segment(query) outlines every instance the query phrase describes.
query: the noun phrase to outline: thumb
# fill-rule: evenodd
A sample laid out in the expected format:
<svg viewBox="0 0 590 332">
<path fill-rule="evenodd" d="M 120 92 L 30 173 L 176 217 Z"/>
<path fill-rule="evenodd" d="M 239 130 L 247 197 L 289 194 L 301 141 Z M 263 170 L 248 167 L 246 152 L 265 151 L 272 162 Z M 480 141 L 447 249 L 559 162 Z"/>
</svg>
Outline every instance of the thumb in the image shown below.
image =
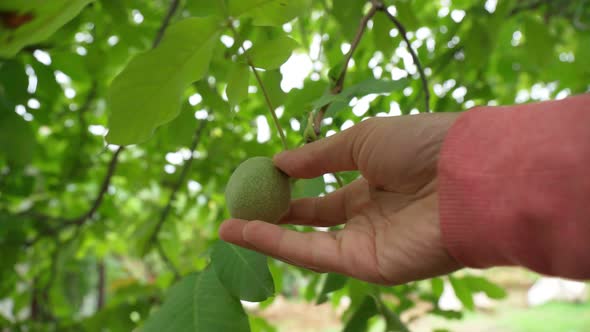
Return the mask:
<svg viewBox="0 0 590 332">
<path fill-rule="evenodd" d="M 305 145 L 299 148 L 293 150 L 285 151 L 276 155 L 273 159 L 276 166 L 292 177 L 299 178 L 313 178 L 327 173 L 354 170 L 358 169 L 357 164 L 361 149 L 368 137 L 374 124 L 373 119 L 369 119 L 332 136 Z"/>
</svg>

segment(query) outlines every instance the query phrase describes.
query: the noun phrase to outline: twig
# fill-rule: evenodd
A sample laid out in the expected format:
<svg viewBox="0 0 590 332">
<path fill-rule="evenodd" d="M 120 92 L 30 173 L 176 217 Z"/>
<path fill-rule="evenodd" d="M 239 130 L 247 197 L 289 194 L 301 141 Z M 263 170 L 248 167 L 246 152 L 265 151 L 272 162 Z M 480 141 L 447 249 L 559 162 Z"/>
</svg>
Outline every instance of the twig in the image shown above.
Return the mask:
<svg viewBox="0 0 590 332">
<path fill-rule="evenodd" d="M 156 241 L 156 245 L 158 252 L 160 256 L 164 262 L 172 272 L 174 275 L 174 280 L 176 281 L 180 280 L 181 276 L 180 272 L 179 271 L 168 256 L 165 251 L 160 241 Z"/>
<path fill-rule="evenodd" d="M 192 163 L 194 159 L 193 155 L 199 143 L 207 121 L 206 120 L 202 120 L 195 132 L 190 148 L 190 156 L 185 163 L 177 180 L 174 184 L 168 200 L 161 213 L 157 223 L 147 241 L 144 253 L 148 251 L 152 244 L 158 243 L 158 235 L 172 208 L 172 205 L 178 192 L 188 176 Z M 159 249 L 159 252 L 165 262 L 170 266 L 175 275 L 179 275 L 178 269 L 174 268 L 164 251 Z"/>
<path fill-rule="evenodd" d="M 110 161 L 107 171 L 102 183 L 98 194 L 93 203 L 91 207 L 86 213 L 79 217 L 71 220 L 64 224 L 72 224 L 81 225 L 95 214 L 102 203 L 104 197 L 108 190 L 111 181 L 116 169 L 118 162 L 119 154 L 124 150 L 124 146 L 118 147 Z"/>
<path fill-rule="evenodd" d="M 246 58 L 248 64 L 256 79 L 258 84 L 260 87 L 265 99 L 265 101 L 270 112 L 282 143 L 284 150 L 288 150 L 288 146 L 284 132 L 280 124 L 274 108 L 271 101 L 268 93 L 256 69 L 256 68 L 248 54 L 242 45 L 239 46 Z M 234 27 L 232 21 L 228 22 L 228 26 L 232 31 L 236 40 L 240 39 L 238 33 Z"/>
<path fill-rule="evenodd" d="M 33 322 L 34 321 L 38 320 L 39 316 L 39 301 L 38 296 L 39 298 L 38 280 L 38 276 L 34 276 L 32 280 L 32 292 L 30 306 L 30 318 Z"/>
<path fill-rule="evenodd" d="M 404 25 L 393 15 L 389 12 L 386 6 L 382 3 L 376 0 L 372 0 L 373 5 L 381 12 L 385 14 L 396 27 L 400 33 L 401 36 L 405 42 L 409 53 L 410 53 L 415 64 L 418 70 L 420 78 L 422 83 L 422 87 L 425 94 L 425 112 L 430 112 L 430 92 L 428 87 L 428 83 L 423 69 L 420 61 L 416 53 L 413 49 L 409 40 L 407 36 L 407 31 Z"/>
<path fill-rule="evenodd" d="M 40 295 L 43 299 L 45 307 L 40 305 L 38 309 L 42 309 L 42 313 L 52 318 L 54 317 L 52 312 L 43 310 L 44 309 L 50 310 L 51 306 L 49 296 L 49 292 L 55 281 L 57 276 L 59 254 L 62 244 L 58 239 L 55 240 L 55 246 L 54 250 L 51 255 L 51 262 L 49 274 L 49 278 L 44 286 L 40 291 Z"/>
<path fill-rule="evenodd" d="M 165 32 L 172 18 L 178 7 L 180 1 L 178 0 L 172 0 L 169 6 L 167 13 L 162 22 L 153 41 L 152 48 L 156 48 L 159 44 L 164 35 Z"/>
<path fill-rule="evenodd" d="M 354 38 L 351 44 L 350 50 L 346 55 L 343 66 L 341 70 L 334 86 L 332 87 L 331 92 L 333 94 L 339 94 L 342 90 L 349 63 L 355 51 L 359 44 L 366 29 L 367 24 L 370 19 L 374 16 L 377 10 L 377 8 L 374 4 L 370 9 L 368 13 L 364 15 L 358 27 Z M 323 119 L 328 108 L 330 107 L 331 103 L 329 103 L 320 108 L 314 119 L 314 130 L 317 136 L 321 136 L 321 122 Z"/>
<path fill-rule="evenodd" d="M 115 152 L 110 160 L 106 175 L 103 179 L 100 189 L 90 208 L 86 212 L 75 218 L 69 219 L 39 214 L 34 212 L 30 213 L 25 213 L 25 215 L 31 215 L 39 219 L 52 220 L 58 220 L 62 222 L 56 227 L 49 230 L 45 233 L 40 233 L 35 237 L 24 244 L 28 247 L 35 243 L 44 236 L 49 235 L 53 235 L 66 228 L 73 225 L 80 227 L 88 220 L 94 216 L 100 206 L 109 187 L 112 178 L 115 172 L 120 153 L 125 149 L 122 145 Z"/>
<path fill-rule="evenodd" d="M 104 261 L 102 258 L 98 263 L 97 270 L 98 274 L 97 295 L 97 311 L 101 310 L 104 306 L 105 302 L 105 286 L 106 274 Z"/>
</svg>

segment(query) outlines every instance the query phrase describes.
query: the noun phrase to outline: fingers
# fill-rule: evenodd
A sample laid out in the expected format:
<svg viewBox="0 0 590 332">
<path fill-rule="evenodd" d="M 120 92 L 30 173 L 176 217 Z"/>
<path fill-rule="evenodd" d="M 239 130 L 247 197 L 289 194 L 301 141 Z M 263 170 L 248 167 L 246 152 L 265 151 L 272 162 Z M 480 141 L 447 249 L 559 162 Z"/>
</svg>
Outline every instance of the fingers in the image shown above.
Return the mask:
<svg viewBox="0 0 590 332">
<path fill-rule="evenodd" d="M 360 206 L 369 199 L 369 188 L 365 179 L 358 179 L 344 187 L 323 197 L 305 198 L 295 200 L 291 202 L 290 208 L 288 214 L 281 219 L 280 224 L 290 224 L 316 226 L 327 227 L 343 224 L 351 217 L 350 214 L 356 206 Z"/>
<path fill-rule="evenodd" d="M 287 230 L 276 225 L 266 223 L 259 221 L 252 221 L 247 224 L 242 233 L 245 241 L 261 252 L 309 269 L 329 272 L 337 272 L 342 270 L 342 262 L 343 258 L 336 238 L 329 233 L 321 232 L 300 233 L 295 231 Z"/>
<path fill-rule="evenodd" d="M 357 162 L 361 147 L 368 136 L 374 123 L 373 121 L 364 121 L 354 126 L 327 138 L 311 143 L 307 144 L 300 148 L 278 154 L 274 158 L 275 164 L 286 173 L 292 177 L 299 178 L 313 178 L 327 173 L 340 171 L 357 170 Z"/>
<path fill-rule="evenodd" d="M 258 251 L 286 262 L 316 271 L 330 271 L 337 272 L 342 270 L 342 257 L 337 240 L 332 234 L 323 232 L 301 233 L 284 229 L 279 226 L 259 221 L 249 221 L 230 219 L 223 223 L 219 231 L 220 237 L 225 241 L 250 249 Z"/>
<path fill-rule="evenodd" d="M 220 235 L 223 240 L 261 253 L 275 258 L 285 262 L 318 272 L 335 272 L 371 282 L 382 284 L 388 283 L 379 271 L 375 248 L 374 235 L 370 235 L 367 231 L 350 231 L 344 230 L 332 232 L 316 232 L 302 233 L 281 228 L 280 226 L 259 221 L 248 221 L 232 219 L 224 222 L 220 229 Z"/>
</svg>

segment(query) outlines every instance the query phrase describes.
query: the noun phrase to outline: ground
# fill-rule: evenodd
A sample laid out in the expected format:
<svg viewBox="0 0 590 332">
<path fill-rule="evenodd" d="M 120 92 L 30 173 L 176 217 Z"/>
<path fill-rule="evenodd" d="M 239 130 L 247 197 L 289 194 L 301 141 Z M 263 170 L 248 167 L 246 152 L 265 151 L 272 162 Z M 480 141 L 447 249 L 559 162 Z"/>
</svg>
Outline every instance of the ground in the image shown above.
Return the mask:
<svg viewBox="0 0 590 332">
<path fill-rule="evenodd" d="M 486 276 L 503 286 L 508 292 L 509 296 L 505 299 L 494 303 L 490 309 L 476 311 L 465 315 L 465 319 L 458 321 L 451 321 L 428 315 L 416 319 L 410 325 L 410 331 L 415 332 L 431 332 L 437 329 L 445 329 L 456 332 L 590 332 L 590 301 L 580 304 L 553 302 L 539 307 L 529 308 L 526 303 L 526 292 L 537 276 L 522 270 L 501 268 L 484 272 Z M 278 328 L 278 332 L 334 332 L 341 331 L 342 327 L 338 312 L 330 304 L 314 305 L 309 303 L 288 301 L 279 296 L 271 306 L 262 312 L 262 316 Z M 377 324 L 371 332 L 383 331 L 383 325 Z"/>
</svg>

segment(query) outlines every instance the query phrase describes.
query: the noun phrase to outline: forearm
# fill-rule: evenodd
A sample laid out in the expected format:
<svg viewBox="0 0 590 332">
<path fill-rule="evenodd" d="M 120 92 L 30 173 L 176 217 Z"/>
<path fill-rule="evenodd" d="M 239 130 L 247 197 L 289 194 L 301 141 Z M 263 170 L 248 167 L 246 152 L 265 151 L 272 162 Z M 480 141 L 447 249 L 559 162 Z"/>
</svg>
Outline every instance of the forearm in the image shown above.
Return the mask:
<svg viewBox="0 0 590 332">
<path fill-rule="evenodd" d="M 521 265 L 541 273 L 579 279 L 590 278 L 590 95 L 581 95 L 564 100 L 525 105 L 476 109 L 463 114 L 450 130 L 443 146 L 438 168 L 441 224 L 444 242 L 450 253 L 465 266 L 481 268 L 502 265 Z"/>
</svg>

